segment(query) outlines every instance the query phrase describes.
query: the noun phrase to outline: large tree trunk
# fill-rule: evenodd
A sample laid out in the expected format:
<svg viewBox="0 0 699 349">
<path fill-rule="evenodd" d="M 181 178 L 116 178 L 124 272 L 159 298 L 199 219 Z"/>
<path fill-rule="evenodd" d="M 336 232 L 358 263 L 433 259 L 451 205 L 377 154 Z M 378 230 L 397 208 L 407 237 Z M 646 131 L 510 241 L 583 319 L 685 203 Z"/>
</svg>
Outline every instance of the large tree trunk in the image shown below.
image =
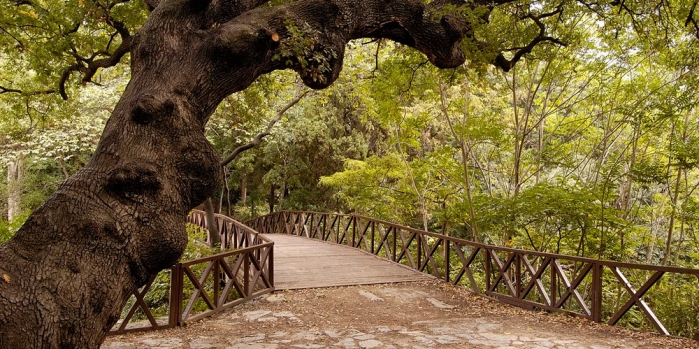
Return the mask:
<svg viewBox="0 0 699 349">
<path fill-rule="evenodd" d="M 253 9 L 265 2 L 257 0 L 167 0 L 157 6 L 131 44 L 132 78 L 106 126 L 93 158 L 82 170 L 67 180 L 28 220 L 12 239 L 0 247 L 0 348 L 98 348 L 119 315 L 130 294 L 155 274 L 178 260 L 187 242 L 184 224 L 188 211 L 212 195 L 221 179 L 220 160 L 204 136 L 204 125 L 223 98 L 248 86 L 260 75 L 278 69 L 295 69 L 307 85 L 316 88 L 326 87 L 336 79 L 341 69 L 345 45 L 349 40 L 362 37 L 389 38 L 419 49 L 438 67 L 454 67 L 463 63 L 464 57 L 458 46 L 462 37 L 469 34 L 468 25 L 447 17 L 429 13 L 422 2 L 410 0 L 368 0 L 361 3 L 347 0 L 302 0 L 287 5 Z M 303 39 L 291 36 L 290 25 L 303 32 Z M 439 0 L 429 4 L 434 6 L 447 2 Z M 309 45 L 300 51 L 296 46 Z"/>
</svg>

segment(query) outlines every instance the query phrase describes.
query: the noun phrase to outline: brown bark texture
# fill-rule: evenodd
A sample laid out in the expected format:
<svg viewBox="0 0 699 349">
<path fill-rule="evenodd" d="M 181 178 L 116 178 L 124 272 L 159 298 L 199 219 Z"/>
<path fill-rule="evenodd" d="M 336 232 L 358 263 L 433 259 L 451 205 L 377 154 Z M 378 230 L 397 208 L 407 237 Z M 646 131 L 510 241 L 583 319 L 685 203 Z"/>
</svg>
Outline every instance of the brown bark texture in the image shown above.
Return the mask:
<svg viewBox="0 0 699 349">
<path fill-rule="evenodd" d="M 420 50 L 439 68 L 457 67 L 465 61 L 459 44 L 469 33 L 469 25 L 425 6 L 443 6 L 447 1 L 436 1 L 428 5 L 412 0 L 302 0 L 274 7 L 262 7 L 264 0 L 163 0 L 148 2 L 154 11 L 130 44 L 132 78 L 106 126 L 94 156 L 82 170 L 65 181 L 46 203 L 36 210 L 12 239 L 0 247 L 0 348 L 98 348 L 115 322 L 130 294 L 156 273 L 177 261 L 186 246 L 185 218 L 189 210 L 209 197 L 221 181 L 220 160 L 204 136 L 205 123 L 223 98 L 248 86 L 259 76 L 277 69 L 292 69 L 298 72 L 305 83 L 312 88 L 326 88 L 337 78 L 341 70 L 345 44 L 355 38 L 388 38 Z M 502 1 L 481 1 L 491 6 Z"/>
</svg>

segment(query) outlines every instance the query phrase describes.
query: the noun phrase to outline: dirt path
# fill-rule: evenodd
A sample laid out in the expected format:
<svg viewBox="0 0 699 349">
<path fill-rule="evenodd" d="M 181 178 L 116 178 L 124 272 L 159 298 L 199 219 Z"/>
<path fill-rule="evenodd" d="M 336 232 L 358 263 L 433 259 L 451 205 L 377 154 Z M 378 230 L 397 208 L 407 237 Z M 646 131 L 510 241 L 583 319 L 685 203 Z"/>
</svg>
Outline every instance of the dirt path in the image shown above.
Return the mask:
<svg viewBox="0 0 699 349">
<path fill-rule="evenodd" d="M 184 328 L 132 335 L 110 337 L 103 345 L 102 349 L 140 349 L 144 348 L 199 349 L 217 348 L 230 349 L 320 348 L 574 348 L 602 349 L 607 348 L 699 348 L 699 342 L 683 339 L 670 338 L 587 322 L 576 318 L 530 312 L 503 305 L 441 282 L 430 281 L 399 284 L 343 287 L 289 291 L 272 294 Z"/>
</svg>

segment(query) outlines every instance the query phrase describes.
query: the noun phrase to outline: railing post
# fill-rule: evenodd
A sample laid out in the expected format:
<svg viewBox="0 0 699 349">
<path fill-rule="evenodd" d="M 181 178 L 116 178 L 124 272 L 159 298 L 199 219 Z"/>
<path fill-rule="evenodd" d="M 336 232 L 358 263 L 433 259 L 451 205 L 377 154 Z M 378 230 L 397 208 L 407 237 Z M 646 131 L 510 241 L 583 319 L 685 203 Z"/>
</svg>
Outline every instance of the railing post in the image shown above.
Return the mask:
<svg viewBox="0 0 699 349">
<path fill-rule="evenodd" d="M 445 278 L 444 278 L 446 282 L 450 282 L 450 247 L 451 243 L 448 239 L 444 239 L 444 248 L 445 268 Z"/>
<path fill-rule="evenodd" d="M 169 317 L 169 327 L 176 327 L 180 325 L 181 316 L 182 290 L 182 270 L 181 263 L 177 263 L 171 267 L 170 294 L 170 303 L 169 308 L 170 312 Z"/>
<path fill-rule="evenodd" d="M 352 247 L 357 247 L 356 244 L 356 231 L 357 221 L 357 217 L 353 215 L 350 219 L 350 224 L 352 224 Z"/>
<path fill-rule="evenodd" d="M 305 222 L 305 213 L 301 212 L 300 211 L 297 215 L 296 224 L 298 232 L 297 235 L 302 237 L 305 236 L 307 237 L 305 227 L 306 229 Z"/>
<path fill-rule="evenodd" d="M 552 306 L 556 306 L 557 290 L 557 261 L 555 258 L 551 258 L 550 266 L 551 270 L 551 302 Z"/>
<path fill-rule="evenodd" d="M 521 268 L 521 256 L 519 253 L 515 253 L 515 288 L 516 286 L 515 292 L 516 292 L 515 296 L 518 298 L 522 297 L 521 296 L 522 287 Z"/>
<path fill-rule="evenodd" d="M 290 215 L 290 213 L 285 211 L 282 211 L 280 221 L 280 225 L 284 234 L 289 234 L 288 227 L 288 222 Z"/>
<path fill-rule="evenodd" d="M 371 222 L 371 252 L 372 254 L 376 254 L 375 249 L 375 230 L 376 222 L 372 221 Z"/>
<path fill-rule="evenodd" d="M 417 248 L 417 270 L 421 272 L 422 270 L 422 265 L 421 261 L 422 253 L 422 234 L 418 232 L 417 233 L 417 239 L 418 243 Z"/>
<path fill-rule="evenodd" d="M 240 248 L 240 244 L 242 243 L 242 236 L 241 238 L 240 234 L 233 234 L 233 248 Z"/>
<path fill-rule="evenodd" d="M 392 230 L 393 231 L 392 248 L 392 261 L 396 262 L 397 256 L 397 230 L 398 228 L 394 226 Z"/>
<path fill-rule="evenodd" d="M 322 239 L 325 242 L 328 236 L 327 227 L 327 214 L 324 214 L 324 212 L 321 216 L 322 224 L 322 231 L 321 229 Z"/>
<path fill-rule="evenodd" d="M 282 211 L 281 213 L 280 222 L 280 226 L 282 229 L 281 231 L 285 234 L 289 234 L 289 232 L 288 221 L 290 217 L 290 213 L 286 211 Z"/>
<path fill-rule="evenodd" d="M 272 244 L 269 248 L 270 250 L 268 256 L 268 271 L 269 275 L 270 285 L 274 291 L 275 286 L 274 277 L 274 242 L 272 242 Z"/>
<path fill-rule="evenodd" d="M 602 313 L 602 285 L 603 265 L 596 263 L 593 266 L 593 274 L 592 297 L 591 305 L 592 309 L 592 321 L 600 323 L 602 321 L 601 317 Z"/>
<path fill-rule="evenodd" d="M 219 302 L 220 294 L 220 260 L 216 259 L 218 260 L 211 261 L 216 264 L 214 264 L 213 273 L 214 271 L 214 281 L 213 290 L 214 296 L 213 303 L 215 307 L 216 308 L 211 310 L 215 310 L 223 304 L 223 302 Z"/>
<path fill-rule="evenodd" d="M 491 274 L 490 251 L 491 250 L 484 246 L 483 250 L 485 253 L 484 263 L 485 265 L 485 274 L 486 274 L 485 278 L 486 294 L 491 291 Z"/>
</svg>

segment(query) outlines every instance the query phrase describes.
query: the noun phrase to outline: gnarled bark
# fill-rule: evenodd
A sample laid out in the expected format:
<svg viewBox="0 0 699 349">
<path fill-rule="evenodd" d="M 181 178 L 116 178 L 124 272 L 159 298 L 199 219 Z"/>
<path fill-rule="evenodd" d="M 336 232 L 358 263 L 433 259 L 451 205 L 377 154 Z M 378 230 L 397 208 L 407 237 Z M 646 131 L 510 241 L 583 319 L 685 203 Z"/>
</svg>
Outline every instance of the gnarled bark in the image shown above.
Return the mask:
<svg viewBox="0 0 699 349">
<path fill-rule="evenodd" d="M 164 0 L 148 2 L 155 9 L 138 34 L 131 38 L 132 78 L 106 126 L 95 154 L 86 167 L 70 178 L 32 215 L 12 240 L 0 247 L 0 348 L 98 348 L 131 293 L 158 271 L 169 266 L 179 258 L 187 241 L 184 223 L 188 211 L 213 194 L 221 176 L 220 160 L 204 136 L 204 125 L 223 98 L 250 85 L 259 75 L 278 69 L 294 68 L 309 87 L 323 88 L 335 81 L 341 70 L 345 44 L 352 39 L 366 37 L 388 38 L 419 49 L 438 67 L 456 67 L 465 61 L 459 45 L 468 28 L 468 23 L 460 23 L 453 18 L 430 12 L 420 0 L 302 0 L 283 6 L 254 9 L 262 3 L 258 0 Z"/>
</svg>

